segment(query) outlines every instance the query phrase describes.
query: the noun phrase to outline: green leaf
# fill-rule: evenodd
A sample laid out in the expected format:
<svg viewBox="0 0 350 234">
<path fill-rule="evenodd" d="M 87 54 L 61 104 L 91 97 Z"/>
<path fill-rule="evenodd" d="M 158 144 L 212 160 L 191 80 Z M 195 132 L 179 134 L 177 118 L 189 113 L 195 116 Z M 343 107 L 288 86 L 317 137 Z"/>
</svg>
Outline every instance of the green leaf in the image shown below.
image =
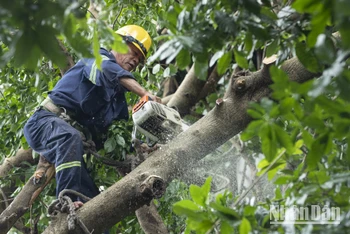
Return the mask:
<svg viewBox="0 0 350 234">
<path fill-rule="evenodd" d="M 249 234 L 249 233 L 251 230 L 251 226 L 249 220 L 248 220 L 245 218 L 243 218 L 239 227 L 239 233 L 242 234 Z"/>
<path fill-rule="evenodd" d="M 226 219 L 228 221 L 238 220 L 240 217 L 240 215 L 235 211 L 227 207 L 221 205 L 217 203 L 211 202 L 209 206 L 216 210 L 218 215 L 222 218 Z"/>
<path fill-rule="evenodd" d="M 196 233 L 206 233 L 210 230 L 211 230 L 214 224 L 215 223 L 210 220 L 203 220 L 203 221 L 196 223 L 191 224 L 192 229 L 196 231 L 198 232 Z"/>
<path fill-rule="evenodd" d="M 152 74 L 157 74 L 160 70 L 160 66 L 161 68 L 160 64 L 156 64 L 152 69 Z"/>
<path fill-rule="evenodd" d="M 14 62 L 15 66 L 20 66 L 24 64 L 28 61 L 29 57 L 27 52 L 31 52 L 30 49 L 35 47 L 35 45 L 33 37 L 31 33 L 23 33 L 19 38 L 15 46 L 16 48 L 14 55 Z M 31 68 L 31 69 L 35 68 L 34 66 L 29 68 Z M 36 61 L 37 63 L 38 58 L 37 56 Z M 32 58 L 33 60 L 35 59 L 33 58 Z M 29 47 L 29 51 L 28 50 Z"/>
<path fill-rule="evenodd" d="M 215 64 L 217 60 L 221 58 L 224 54 L 224 51 L 220 50 L 221 51 L 217 51 L 211 58 L 209 63 L 209 67 L 211 67 Z"/>
<path fill-rule="evenodd" d="M 257 119 L 261 119 L 263 118 L 263 114 L 253 109 L 248 109 L 247 112 L 252 118 Z"/>
<path fill-rule="evenodd" d="M 95 24 L 93 36 L 93 53 L 96 60 L 96 65 L 99 70 L 102 70 L 102 66 L 101 68 L 102 62 L 102 57 L 99 52 L 100 46 L 100 42 L 99 44 L 97 29 Z"/>
<path fill-rule="evenodd" d="M 268 124 L 264 124 L 260 129 L 259 134 L 259 136 L 261 140 L 262 146 L 262 151 L 268 161 L 272 161 L 276 155 L 277 150 L 276 145 L 276 137 L 275 133 L 272 128 Z"/>
<path fill-rule="evenodd" d="M 188 50 L 187 50 L 183 48 L 178 54 L 176 58 L 176 62 L 179 68 L 180 69 L 184 69 L 188 66 L 190 65 L 191 61 L 191 56 Z"/>
<path fill-rule="evenodd" d="M 195 185 L 191 185 L 190 188 L 190 194 L 193 201 L 197 204 L 204 207 L 206 202 L 207 196 L 209 194 L 204 194 L 204 192 L 199 186 Z"/>
<path fill-rule="evenodd" d="M 274 182 L 274 184 L 279 185 L 281 185 L 289 183 L 289 182 L 292 178 L 292 176 L 279 176 Z"/>
<path fill-rule="evenodd" d="M 275 39 L 277 40 L 273 40 L 267 47 L 266 52 L 266 57 L 269 57 L 277 53 L 279 48 L 279 40 Z"/>
<path fill-rule="evenodd" d="M 168 67 L 164 70 L 163 74 L 163 78 L 164 77 L 166 78 L 170 76 L 170 68 Z"/>
<path fill-rule="evenodd" d="M 201 207 L 196 204 L 193 202 L 189 200 L 183 200 L 178 202 L 173 205 L 173 211 L 178 215 L 184 215 L 187 217 L 197 221 L 201 221 L 205 219 L 205 213 L 203 213 Z"/>
<path fill-rule="evenodd" d="M 217 71 L 219 75 L 220 75 L 224 74 L 227 69 L 228 69 L 232 59 L 232 53 L 233 52 L 229 51 L 225 53 L 222 57 L 218 59 Z"/>
<path fill-rule="evenodd" d="M 278 199 L 276 200 L 282 199 L 281 189 L 278 187 L 276 188 L 275 189 L 275 198 L 273 199 Z"/>
<path fill-rule="evenodd" d="M 304 130 L 302 130 L 302 134 L 303 140 L 305 144 L 308 148 L 311 148 L 311 146 L 314 141 L 313 137 L 312 136 L 308 131 Z"/>
<path fill-rule="evenodd" d="M 220 229 L 220 233 L 223 234 L 233 234 L 234 232 L 234 228 L 232 227 L 231 226 L 228 222 L 224 221 L 222 221 L 221 224 Z"/>
<path fill-rule="evenodd" d="M 300 12 L 311 12 L 309 13 L 317 12 L 320 8 L 320 4 L 322 3 L 318 0 L 296 0 L 292 5 L 294 9 L 295 9 Z"/>
<path fill-rule="evenodd" d="M 116 135 L 116 140 L 117 144 L 123 147 L 125 146 L 125 140 L 122 136 L 118 135 Z"/>
<path fill-rule="evenodd" d="M 210 175 L 206 180 L 202 187 L 202 190 L 205 195 L 206 193 L 206 199 L 208 196 L 210 191 L 212 178 Z"/>
<path fill-rule="evenodd" d="M 112 137 L 113 138 L 108 138 L 105 142 L 104 144 L 104 148 L 108 154 L 109 153 L 112 152 L 116 147 L 116 142 L 114 138 Z"/>
<path fill-rule="evenodd" d="M 197 60 L 196 60 L 194 65 L 195 71 L 195 73 L 198 78 L 199 79 L 205 81 L 207 78 L 208 69 L 208 65 L 207 62 L 202 63 Z"/>
<path fill-rule="evenodd" d="M 242 67 L 240 68 L 246 68 L 246 70 L 249 66 L 247 59 L 246 59 L 244 54 L 242 52 L 235 49 L 234 48 L 234 53 L 235 61 L 237 62 L 238 66 Z"/>
<path fill-rule="evenodd" d="M 308 154 L 306 158 L 306 160 L 308 167 L 313 168 L 315 168 L 317 164 L 321 160 L 322 156 L 326 155 L 330 152 L 332 144 L 332 139 L 329 133 L 327 133 L 320 135 L 312 144 L 311 149 Z"/>
<path fill-rule="evenodd" d="M 253 137 L 258 135 L 257 133 L 259 132 L 261 127 L 264 122 L 263 120 L 255 120 L 251 122 L 250 122 L 248 126 L 243 132 L 240 136 L 241 140 L 246 141 L 247 141 Z"/>
<path fill-rule="evenodd" d="M 325 64 L 332 64 L 336 57 L 336 52 L 334 44 L 332 40 L 324 34 L 322 34 L 318 36 L 317 41 L 315 47 L 315 54 L 319 60 Z"/>
<path fill-rule="evenodd" d="M 297 43 L 296 48 L 296 53 L 299 60 L 309 71 L 314 72 L 318 72 L 320 69 L 320 65 L 319 67 L 318 61 L 314 54 L 311 50 L 306 47 L 305 43 L 300 42 L 302 43 Z"/>
<path fill-rule="evenodd" d="M 292 154 L 294 152 L 294 148 L 291 137 L 290 136 L 286 131 L 279 126 L 275 124 L 273 125 L 272 125 L 275 131 L 278 142 L 285 148 L 286 148 L 287 152 L 287 153 Z"/>
</svg>

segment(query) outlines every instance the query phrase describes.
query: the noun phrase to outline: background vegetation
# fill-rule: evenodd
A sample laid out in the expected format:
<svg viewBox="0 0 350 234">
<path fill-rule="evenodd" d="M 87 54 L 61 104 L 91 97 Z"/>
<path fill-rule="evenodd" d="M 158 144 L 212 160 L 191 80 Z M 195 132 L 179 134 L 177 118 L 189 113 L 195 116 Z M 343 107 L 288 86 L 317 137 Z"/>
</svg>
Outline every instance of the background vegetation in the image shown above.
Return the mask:
<svg viewBox="0 0 350 234">
<path fill-rule="evenodd" d="M 59 41 L 76 61 L 83 56 L 98 56 L 98 49 L 101 44 L 122 51 L 126 49 L 120 38 L 112 33 L 119 27 L 128 24 L 138 24 L 147 29 L 155 40 L 146 66 L 135 71 L 135 75 L 145 87 L 161 95 L 162 89 L 161 85 L 165 78 L 180 73 L 194 63 L 196 76 L 205 81 L 209 70 L 216 64 L 221 79 L 216 88 L 216 92 L 197 102 L 193 112 L 204 116 L 215 104 L 216 99 L 222 97 L 228 82 L 228 75 L 242 69 L 257 70 L 261 68 L 261 57 L 277 55 L 277 66 L 270 69 L 274 83 L 272 96 L 252 105 L 249 113 L 255 119 L 240 137 L 248 143 L 259 140 L 264 157 L 258 164 L 261 174 L 268 170 L 269 177 L 275 185 L 274 195 L 258 203 L 249 197 L 236 205 L 237 197 L 228 192 L 210 199 L 210 178 L 202 187 L 191 186 L 188 193 L 187 186 L 177 180 L 169 186 L 167 193 L 158 203 L 160 211 L 171 232 L 176 233 L 193 230 L 197 233 L 230 233 L 293 232 L 345 233 L 349 226 L 349 205 L 350 121 L 349 89 L 350 78 L 348 57 L 350 46 L 350 3 L 345 0 L 260 0 L 216 0 L 188 1 L 162 0 L 118 1 L 100 0 L 95 2 L 100 13 L 97 20 L 88 9 L 90 3 L 85 1 L 20 0 L 13 2 L 3 0 L 0 4 L 0 108 L 1 119 L 0 158 L 2 162 L 22 147 L 28 147 L 22 134 L 23 125 L 38 104 L 61 77 L 60 69 L 66 66 L 65 56 L 61 51 Z M 286 206 L 298 205 L 307 206 L 314 204 L 341 207 L 341 221 L 339 225 L 301 225 L 281 226 L 269 224 L 269 205 L 276 202 Z M 114 159 L 123 159 L 129 151 L 132 122 L 116 122 L 108 134 L 108 138 L 101 152 Z M 23 219 L 28 227 L 37 225 L 40 234 L 47 224 L 46 207 L 54 197 L 54 183 L 50 184 Z M 277 68 L 283 61 L 296 55 L 308 70 L 319 74 L 320 78 L 301 84 L 290 82 L 286 74 Z M 36 166 L 28 165 L 14 169 L 0 181 L 2 189 L 14 184 L 17 188 L 9 197 L 2 199 L 3 205 L 17 195 L 27 178 L 34 172 Z M 95 161 L 91 161 L 97 185 L 108 187 L 119 179 L 115 170 Z M 121 233 L 139 233 L 140 229 L 134 216 L 114 226 Z M 342 41 L 335 40 L 331 35 L 338 31 Z M 129 94 L 130 104 L 135 103 L 138 97 Z M 197 117 L 186 116 L 193 122 Z M 160 33 L 167 28 L 167 34 Z"/>
</svg>

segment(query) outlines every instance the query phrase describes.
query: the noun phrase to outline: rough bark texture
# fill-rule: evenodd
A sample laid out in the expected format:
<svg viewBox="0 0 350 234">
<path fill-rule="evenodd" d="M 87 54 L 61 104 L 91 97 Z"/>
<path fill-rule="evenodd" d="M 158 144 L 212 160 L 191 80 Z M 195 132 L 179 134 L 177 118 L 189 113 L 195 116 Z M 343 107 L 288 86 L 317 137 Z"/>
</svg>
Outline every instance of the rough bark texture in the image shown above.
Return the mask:
<svg viewBox="0 0 350 234">
<path fill-rule="evenodd" d="M 33 181 L 34 177 L 31 177 L 22 189 L 24 191 L 17 195 L 15 199 L 2 213 L 0 217 L 0 234 L 6 234 L 21 216 L 29 209 L 28 205 L 33 194 L 35 190 L 36 190 L 42 185 L 40 184 L 34 184 Z"/>
<path fill-rule="evenodd" d="M 150 202 L 152 198 L 142 195 L 139 189 L 140 184 L 150 175 L 157 175 L 167 182 L 169 182 L 185 171 L 189 169 L 198 161 L 238 133 L 244 129 L 251 120 L 246 112 L 249 102 L 254 101 L 258 101 L 263 97 L 270 95 L 270 90 L 267 86 L 272 83 L 269 77 L 268 69 L 265 68 L 246 77 L 232 78 L 228 89 L 224 98 L 217 101 L 217 105 L 213 110 L 200 120 L 190 127 L 187 131 L 180 134 L 168 144 L 163 146 L 128 175 L 101 194 L 85 204 L 82 208 L 78 210 L 77 214 L 90 230 L 94 230 L 94 233 L 99 233 L 126 217 L 137 209 Z M 299 63 L 297 59 L 292 59 L 284 63 L 283 68 L 289 75 L 292 81 L 303 82 L 312 79 L 315 75 L 309 72 Z M 60 214 L 54 222 L 46 229 L 45 233 L 68 233 L 66 218 L 67 214 Z M 81 229 L 76 229 L 74 233 L 82 233 Z"/>
<path fill-rule="evenodd" d="M 163 85 L 164 89 L 163 94 L 163 98 L 172 94 L 176 92 L 176 91 L 179 86 L 175 78 L 176 77 L 169 77 L 164 81 Z"/>
<path fill-rule="evenodd" d="M 19 149 L 16 154 L 15 156 L 5 158 L 4 162 L 0 166 L 0 178 L 6 176 L 13 167 L 18 167 L 20 166 L 22 162 L 28 162 L 32 164 L 34 164 L 34 161 L 32 155 L 32 150 L 30 149 L 25 150 L 23 149 Z"/>
<path fill-rule="evenodd" d="M 32 150 L 30 149 L 25 150 L 23 149 L 19 149 L 16 154 L 15 156 L 5 158 L 5 159 L 2 165 L 0 165 L 0 178 L 6 177 L 9 173 L 12 168 L 17 167 L 27 166 L 24 162 L 34 165 L 37 161 L 32 158 Z M 0 214 L 7 208 L 8 208 L 10 204 L 13 201 L 9 197 L 17 188 L 15 179 L 9 183 L 9 186 L 1 187 L 0 192 L 1 192 L 1 196 L 0 210 Z M 14 223 L 14 227 L 18 230 L 23 233 L 30 233 L 30 228 L 24 226 L 22 220 L 18 220 Z M 24 181 L 24 176 L 20 179 Z"/>
<path fill-rule="evenodd" d="M 0 215 L 0 234 L 7 233 L 14 224 L 19 226 L 18 219 L 27 211 L 29 207 L 40 193 L 50 181 L 53 177 L 55 173 L 54 166 L 49 163 L 41 156 L 36 171 L 34 174 L 27 182 L 20 193 L 16 196 L 13 202 L 9 205 L 6 208 Z"/>
<path fill-rule="evenodd" d="M 140 208 L 135 212 L 141 227 L 145 233 L 146 234 L 165 234 L 169 233 L 157 210 L 157 208 L 153 202 L 151 202 L 149 206 L 145 205 Z"/>
<path fill-rule="evenodd" d="M 194 64 L 189 71 L 181 84 L 173 96 L 167 104 L 170 107 L 176 107 L 179 112 L 181 115 L 185 115 L 189 113 L 190 107 L 191 107 L 196 103 L 197 99 L 197 98 L 205 83 L 205 82 L 198 79 L 195 75 L 194 68 Z"/>
<path fill-rule="evenodd" d="M 215 91 L 216 87 L 217 84 L 220 78 L 219 74 L 217 72 L 217 67 L 215 66 L 213 70 L 207 80 L 207 81 L 201 91 L 197 99 L 197 101 L 201 99 L 206 97 L 209 94 Z"/>
</svg>

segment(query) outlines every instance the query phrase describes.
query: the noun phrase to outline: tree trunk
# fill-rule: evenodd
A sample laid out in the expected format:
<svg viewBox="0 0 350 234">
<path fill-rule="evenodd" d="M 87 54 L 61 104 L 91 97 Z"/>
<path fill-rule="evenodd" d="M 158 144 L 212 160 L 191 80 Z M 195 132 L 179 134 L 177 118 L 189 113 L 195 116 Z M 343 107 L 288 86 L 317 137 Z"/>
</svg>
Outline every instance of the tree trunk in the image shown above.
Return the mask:
<svg viewBox="0 0 350 234">
<path fill-rule="evenodd" d="M 229 86 L 224 98 L 217 101 L 217 106 L 205 116 L 193 125 L 186 131 L 180 134 L 169 143 L 153 153 L 150 157 L 129 174 L 101 194 L 94 198 L 77 211 L 77 215 L 90 231 L 94 229 L 94 233 L 99 233 L 125 218 L 139 208 L 148 203 L 152 200 L 153 195 L 142 193 L 140 186 L 145 179 L 151 175 L 155 175 L 161 178 L 166 182 L 169 182 L 185 171 L 189 169 L 198 161 L 238 133 L 244 129 L 251 120 L 251 118 L 246 112 L 249 102 L 258 100 L 269 95 L 271 91 L 268 87 L 272 82 L 269 76 L 268 68 L 266 65 L 265 68 L 246 77 L 231 78 Z M 291 80 L 299 82 L 303 82 L 312 79 L 316 75 L 309 72 L 295 58 L 285 62 L 282 68 L 288 73 Z M 59 214 L 56 218 L 45 231 L 45 233 L 68 233 L 67 218 L 67 214 Z M 77 227 L 74 233 L 83 233 L 81 229 Z M 151 183 L 150 186 L 155 186 L 156 183 Z"/>
<path fill-rule="evenodd" d="M 205 83 L 204 81 L 198 79 L 195 75 L 194 68 L 194 64 L 191 68 L 175 93 L 167 104 L 170 107 L 176 107 L 181 116 L 188 114 L 191 107 L 196 103 L 197 99 L 197 98 Z"/>
</svg>

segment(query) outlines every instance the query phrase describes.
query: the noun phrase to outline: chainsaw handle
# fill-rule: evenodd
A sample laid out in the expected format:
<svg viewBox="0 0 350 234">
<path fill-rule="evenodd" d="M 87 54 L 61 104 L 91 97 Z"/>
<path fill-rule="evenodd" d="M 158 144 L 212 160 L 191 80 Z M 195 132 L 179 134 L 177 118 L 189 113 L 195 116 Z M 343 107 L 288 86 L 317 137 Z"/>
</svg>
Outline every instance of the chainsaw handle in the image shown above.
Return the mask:
<svg viewBox="0 0 350 234">
<path fill-rule="evenodd" d="M 152 100 L 149 96 L 146 95 L 144 96 L 133 106 L 132 113 L 134 113 L 138 111 L 145 103 Z"/>
</svg>

